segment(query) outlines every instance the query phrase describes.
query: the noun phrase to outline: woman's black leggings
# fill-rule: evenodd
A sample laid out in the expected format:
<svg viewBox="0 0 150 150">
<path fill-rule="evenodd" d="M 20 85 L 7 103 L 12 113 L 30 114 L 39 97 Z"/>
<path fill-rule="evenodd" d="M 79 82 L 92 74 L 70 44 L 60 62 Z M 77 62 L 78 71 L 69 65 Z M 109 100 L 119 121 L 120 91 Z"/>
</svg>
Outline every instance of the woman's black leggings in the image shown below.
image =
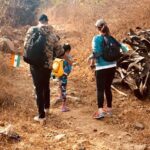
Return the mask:
<svg viewBox="0 0 150 150">
<path fill-rule="evenodd" d="M 96 71 L 96 80 L 97 90 L 97 94 L 98 108 L 103 108 L 104 100 L 104 91 L 106 96 L 107 102 L 107 107 L 112 107 L 112 98 L 111 85 L 114 78 L 115 73 L 116 69 L 115 67 L 113 68 L 111 68 L 99 70 Z"/>
</svg>

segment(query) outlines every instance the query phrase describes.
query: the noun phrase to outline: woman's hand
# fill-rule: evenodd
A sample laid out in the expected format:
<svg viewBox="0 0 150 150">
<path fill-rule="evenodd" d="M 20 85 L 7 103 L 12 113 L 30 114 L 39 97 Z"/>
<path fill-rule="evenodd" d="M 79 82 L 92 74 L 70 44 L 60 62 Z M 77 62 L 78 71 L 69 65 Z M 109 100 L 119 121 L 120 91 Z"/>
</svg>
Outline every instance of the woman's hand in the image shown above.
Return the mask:
<svg viewBox="0 0 150 150">
<path fill-rule="evenodd" d="M 95 59 L 91 59 L 89 60 L 90 66 L 90 67 L 92 70 L 95 69 Z"/>
</svg>

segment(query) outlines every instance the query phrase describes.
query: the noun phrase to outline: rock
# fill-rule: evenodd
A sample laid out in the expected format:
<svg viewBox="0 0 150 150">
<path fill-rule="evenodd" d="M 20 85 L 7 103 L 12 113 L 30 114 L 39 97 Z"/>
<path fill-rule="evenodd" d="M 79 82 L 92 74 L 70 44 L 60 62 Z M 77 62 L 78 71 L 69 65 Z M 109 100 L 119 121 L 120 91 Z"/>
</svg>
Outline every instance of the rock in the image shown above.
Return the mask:
<svg viewBox="0 0 150 150">
<path fill-rule="evenodd" d="M 56 138 L 53 138 L 57 141 L 59 141 L 63 140 L 66 135 L 64 134 L 60 134 L 54 137 Z"/>
<path fill-rule="evenodd" d="M 10 39 L 3 37 L 4 38 L 0 38 L 0 51 L 2 51 L 10 53 L 14 52 L 14 48 L 15 50 L 14 45 L 14 44 Z"/>
<path fill-rule="evenodd" d="M 124 110 L 123 113 L 123 115 L 127 115 L 127 114 L 129 111 L 128 110 Z"/>
<path fill-rule="evenodd" d="M 147 109 L 146 112 L 148 114 L 150 114 L 150 109 Z"/>
<path fill-rule="evenodd" d="M 140 123 L 141 122 L 136 122 L 134 125 L 135 129 L 140 130 L 144 130 L 145 127 L 144 124 Z"/>
<path fill-rule="evenodd" d="M 69 98 L 75 101 L 79 101 L 80 103 L 81 99 L 78 97 L 73 96 L 69 95 L 68 95 L 68 99 Z"/>
<path fill-rule="evenodd" d="M 93 129 L 93 132 L 97 132 L 98 130 L 97 129 Z"/>
<path fill-rule="evenodd" d="M 147 150 L 150 150 L 150 146 L 149 147 L 148 145 Z"/>
<path fill-rule="evenodd" d="M 80 143 L 73 145 L 72 150 L 86 150 L 86 148 Z"/>
<path fill-rule="evenodd" d="M 121 149 L 124 150 L 146 150 L 147 149 L 147 145 L 145 144 L 141 145 L 133 144 L 127 143 L 129 144 L 124 144 Z"/>
<path fill-rule="evenodd" d="M 10 123 L 8 126 L 4 127 L 0 127 L 0 135 L 6 138 L 8 139 L 6 140 L 10 140 L 19 141 L 21 140 L 21 137 L 19 136 L 20 135 L 15 132 L 14 131 L 13 127 Z"/>
<path fill-rule="evenodd" d="M 109 133 L 107 133 L 104 131 L 100 131 L 99 134 L 101 137 L 109 136 Z"/>
<path fill-rule="evenodd" d="M 123 113 L 120 113 L 118 116 L 119 119 L 123 118 Z"/>
<path fill-rule="evenodd" d="M 85 140 L 79 140 L 78 139 L 77 144 L 73 145 L 72 150 L 86 150 L 86 146 L 91 145 L 91 143 L 89 141 Z"/>
<path fill-rule="evenodd" d="M 9 124 L 9 125 L 5 127 L 1 127 L 0 130 L 0 134 L 3 134 L 8 135 L 12 133 L 13 132 L 13 128 L 11 124 Z"/>
<path fill-rule="evenodd" d="M 145 144 L 143 145 L 134 145 L 134 150 L 146 150 L 147 149 L 147 145 Z"/>
<path fill-rule="evenodd" d="M 0 121 L 0 126 L 3 127 L 5 126 L 5 123 Z"/>
<path fill-rule="evenodd" d="M 130 134 L 127 132 L 123 132 L 119 135 L 121 136 L 118 136 L 118 139 L 122 140 L 123 143 L 128 142 L 132 142 L 132 138 Z"/>
</svg>

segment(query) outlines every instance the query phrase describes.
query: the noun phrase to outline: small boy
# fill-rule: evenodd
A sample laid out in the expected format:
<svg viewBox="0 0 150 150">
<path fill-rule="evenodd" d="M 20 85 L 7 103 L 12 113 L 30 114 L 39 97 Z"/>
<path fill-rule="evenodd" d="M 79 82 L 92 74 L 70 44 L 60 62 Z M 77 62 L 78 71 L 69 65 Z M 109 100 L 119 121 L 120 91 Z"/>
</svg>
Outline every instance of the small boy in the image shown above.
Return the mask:
<svg viewBox="0 0 150 150">
<path fill-rule="evenodd" d="M 69 110 L 66 105 L 66 94 L 67 84 L 68 76 L 70 73 L 72 69 L 72 65 L 70 65 L 65 59 L 64 61 L 64 75 L 62 75 L 59 79 L 60 87 L 59 85 L 60 91 L 60 97 L 62 100 L 62 110 L 60 111 L 65 112 L 69 111 Z M 72 59 L 70 55 L 71 48 L 70 44 L 67 43 L 63 45 L 63 46 L 65 53 L 66 57 L 68 57 L 68 58 L 72 63 Z"/>
</svg>

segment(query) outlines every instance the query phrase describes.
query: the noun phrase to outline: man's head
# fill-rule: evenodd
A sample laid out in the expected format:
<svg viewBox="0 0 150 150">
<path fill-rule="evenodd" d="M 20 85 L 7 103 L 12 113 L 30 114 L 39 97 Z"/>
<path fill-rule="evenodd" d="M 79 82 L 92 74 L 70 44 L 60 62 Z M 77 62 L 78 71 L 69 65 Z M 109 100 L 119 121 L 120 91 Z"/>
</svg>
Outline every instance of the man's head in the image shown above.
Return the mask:
<svg viewBox="0 0 150 150">
<path fill-rule="evenodd" d="M 44 24 L 48 24 L 48 19 L 47 15 L 43 14 L 39 17 L 39 23 Z"/>
</svg>

